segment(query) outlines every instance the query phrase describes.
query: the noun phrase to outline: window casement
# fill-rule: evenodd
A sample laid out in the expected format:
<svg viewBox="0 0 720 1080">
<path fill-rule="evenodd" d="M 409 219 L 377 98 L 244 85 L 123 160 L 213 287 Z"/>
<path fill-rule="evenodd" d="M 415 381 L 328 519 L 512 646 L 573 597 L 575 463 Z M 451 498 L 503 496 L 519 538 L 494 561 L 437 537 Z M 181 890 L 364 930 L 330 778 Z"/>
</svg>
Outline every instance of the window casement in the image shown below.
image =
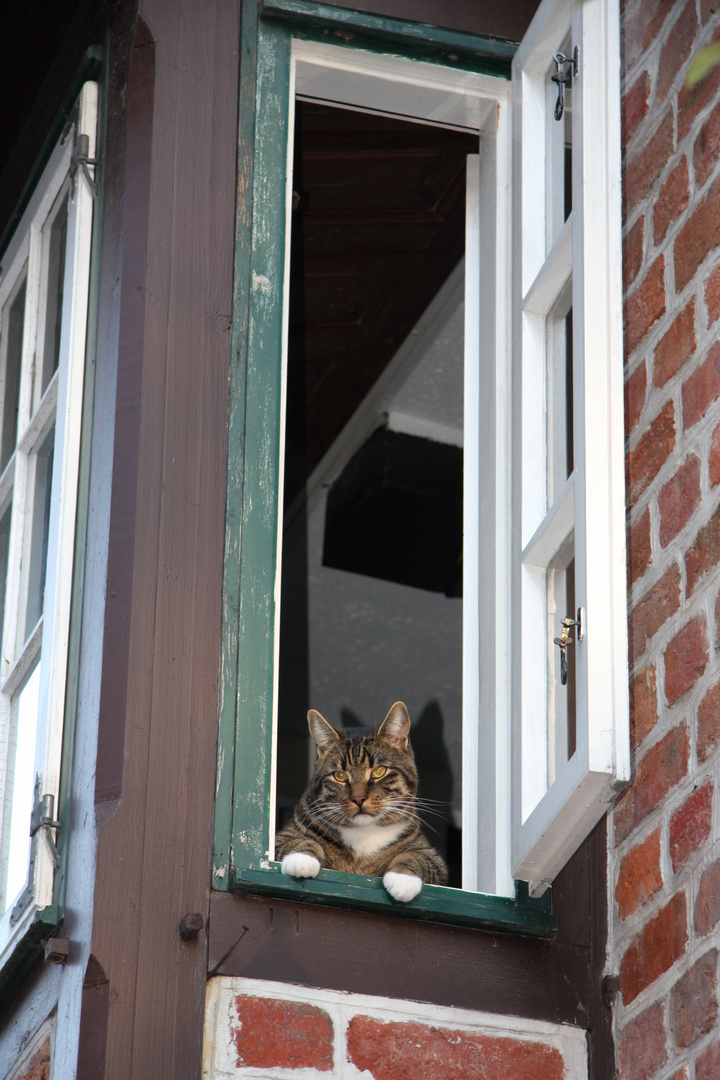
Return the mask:
<svg viewBox="0 0 720 1080">
<path fill-rule="evenodd" d="M 4 252 L 0 272 L 0 623 L 2 627 L 2 653 L 0 657 L 0 965 L 17 953 L 32 927 L 58 922 L 57 875 L 62 822 L 58 822 L 63 764 L 67 677 L 90 273 L 98 94 L 96 82 L 85 82 L 60 139 L 52 149 Z"/>
<path fill-rule="evenodd" d="M 617 4 L 612 0 L 543 0 L 510 73 L 478 38 L 438 44 L 436 63 L 416 56 L 416 26 L 398 57 L 402 24 L 312 3 L 313 19 L 304 25 L 297 1 L 271 0 L 263 18 L 244 10 L 245 64 L 241 92 L 234 355 L 241 359 L 232 375 L 218 780 L 213 885 L 481 925 L 497 923 L 542 935 L 554 930 L 542 892 L 600 817 L 628 773 L 624 578 L 622 371 L 618 266 L 620 252 Z M 374 673 L 365 651 L 384 677 L 412 671 L 439 695 L 418 726 L 438 737 L 426 754 L 450 761 L 452 810 L 445 823 L 460 852 L 455 887 L 426 887 L 410 906 L 392 902 L 378 880 L 326 871 L 308 882 L 283 877 L 273 859 L 274 827 L 294 791 L 287 775 L 296 767 L 301 790 L 310 760 L 299 702 L 355 667 L 356 712 L 366 724 Z M 460 475 L 459 572 L 452 537 L 418 563 L 371 550 L 373 507 L 353 513 L 383 461 L 380 506 L 412 506 L 413 454 L 418 454 L 416 503 L 448 496 Z M 386 237 L 402 249 L 401 224 L 440 218 L 455 197 L 436 248 L 425 232 L 385 291 Z M 429 214 L 416 199 L 412 169 L 376 177 L 366 163 L 384 154 L 365 141 L 374 129 L 396 156 L 423 161 L 421 189 L 442 192 Z M 563 86 L 564 116 L 554 120 L 560 53 L 572 57 L 577 43 L 578 69 Z M 338 19 L 363 28 L 352 46 L 332 44 L 320 25 Z M 561 650 L 553 640 L 580 607 L 584 631 Z M 357 315 L 365 288 L 360 262 L 378 251 L 368 301 Z M 352 204 L 322 202 L 334 182 L 338 192 L 362 189 Z M 324 147 L 332 139 L 332 158 L 355 162 L 333 181 Z M 444 630 L 421 644 L 407 629 L 437 622 Z M 393 668 L 381 666 L 405 635 L 411 640 Z M 412 691 L 387 678 L 387 703 Z M 362 364 L 352 338 L 362 331 L 369 341 Z M 403 522 L 399 513 L 384 543 L 390 550 Z M 389 22 L 393 22 L 392 56 L 382 50 Z M 570 672 L 566 685 L 558 677 L 561 651 Z M 428 493 L 424 480 L 432 471 L 441 490 Z M 380 327 L 374 339 L 367 325 L 371 309 Z M 584 148 L 582 130 L 593 130 L 593 148 Z M 299 473 L 293 454 L 300 445 L 305 458 Z M 329 325 L 341 310 L 344 328 Z"/>
</svg>

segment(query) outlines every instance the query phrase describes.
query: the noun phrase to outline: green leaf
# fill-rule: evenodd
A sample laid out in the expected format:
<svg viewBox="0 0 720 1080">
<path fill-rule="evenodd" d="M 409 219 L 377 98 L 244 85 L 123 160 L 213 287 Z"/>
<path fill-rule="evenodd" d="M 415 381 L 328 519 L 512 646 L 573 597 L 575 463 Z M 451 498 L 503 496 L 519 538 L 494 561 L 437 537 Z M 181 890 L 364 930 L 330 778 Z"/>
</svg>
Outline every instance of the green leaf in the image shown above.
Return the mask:
<svg viewBox="0 0 720 1080">
<path fill-rule="evenodd" d="M 716 41 L 700 50 L 691 63 L 686 78 L 686 85 L 691 88 L 704 79 L 716 66 L 720 61 L 720 41 Z"/>
</svg>

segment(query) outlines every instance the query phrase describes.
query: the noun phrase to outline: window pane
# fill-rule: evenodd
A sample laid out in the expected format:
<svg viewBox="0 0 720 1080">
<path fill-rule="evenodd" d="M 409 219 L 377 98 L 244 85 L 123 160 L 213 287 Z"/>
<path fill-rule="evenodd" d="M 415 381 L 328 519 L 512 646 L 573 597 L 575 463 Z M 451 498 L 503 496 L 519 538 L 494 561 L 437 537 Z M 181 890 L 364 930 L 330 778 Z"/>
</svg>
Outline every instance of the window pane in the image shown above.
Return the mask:
<svg viewBox="0 0 720 1080">
<path fill-rule="evenodd" d="M 30 558 L 27 589 L 27 599 L 22 641 L 26 641 L 43 612 L 47 558 L 47 554 L 55 429 L 54 425 L 47 434 L 31 462 L 30 470 L 32 477 L 31 519 L 29 525 L 30 547 Z"/>
<path fill-rule="evenodd" d="M 0 643 L 4 638 L 4 622 L 9 552 L 9 543 L 12 508 L 12 501 L 0 519 Z"/>
<path fill-rule="evenodd" d="M 573 391 L 572 309 L 563 317 L 551 318 L 548 325 L 547 366 L 547 464 L 548 468 L 547 485 L 547 508 L 552 507 L 574 466 Z"/>
<path fill-rule="evenodd" d="M 26 278 L 23 278 L 13 297 L 7 305 L 3 313 L 2 340 L 2 434 L 0 450 L 0 473 L 4 469 L 14 452 L 17 436 L 18 413 L 26 292 Z"/>
<path fill-rule="evenodd" d="M 548 71 L 546 81 L 548 160 L 547 188 L 548 192 L 548 232 L 547 249 L 550 250 L 572 209 L 572 124 L 573 84 L 572 45 L 569 33 L 557 53 L 569 59 L 568 63 L 557 64 L 553 61 Z M 562 114 L 558 120 L 556 114 L 559 98 L 558 83 L 553 81 L 553 75 L 571 74 L 571 81 L 562 85 Z"/>
<path fill-rule="evenodd" d="M 548 784 L 552 782 L 559 771 L 575 752 L 576 744 L 576 655 L 577 627 L 571 627 L 569 631 L 570 642 L 565 650 L 566 682 L 562 682 L 562 651 L 553 638 L 561 636 L 563 618 L 576 619 L 575 594 L 575 570 L 574 557 L 565 566 L 551 569 L 548 574 L 548 603 L 550 652 L 549 665 L 549 679 Z"/>
<path fill-rule="evenodd" d="M 30 846 L 30 825 L 32 813 L 35 781 L 35 750 L 37 722 L 40 666 L 37 662 L 32 672 L 13 704 L 14 729 L 10 757 L 10 773 L 7 791 L 10 805 L 10 821 L 7 846 L 8 858 L 3 910 L 7 910 L 27 882 Z"/>
<path fill-rule="evenodd" d="M 40 395 L 44 393 L 58 365 L 59 360 L 60 340 L 67 228 L 68 199 L 66 195 L 49 228 L 49 241 L 47 245 L 47 278 L 44 340 Z"/>
</svg>

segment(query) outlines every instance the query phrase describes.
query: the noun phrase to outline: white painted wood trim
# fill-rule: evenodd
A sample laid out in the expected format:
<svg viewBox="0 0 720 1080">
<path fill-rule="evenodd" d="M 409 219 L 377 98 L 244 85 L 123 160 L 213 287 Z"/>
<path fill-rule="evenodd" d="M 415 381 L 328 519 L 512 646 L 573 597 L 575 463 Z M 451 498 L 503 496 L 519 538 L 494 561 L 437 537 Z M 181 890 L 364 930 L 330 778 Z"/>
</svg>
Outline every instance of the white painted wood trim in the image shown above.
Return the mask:
<svg viewBox="0 0 720 1080">
<path fill-rule="evenodd" d="M 567 0 L 543 0 L 514 64 L 515 90 L 531 88 L 551 61 L 573 14 L 573 43 L 580 46 L 580 74 L 573 87 L 573 213 L 546 260 L 532 264 L 532 284 L 525 289 L 522 343 L 523 401 L 531 405 L 533 393 L 540 393 L 538 355 L 545 346 L 542 324 L 568 278 L 567 244 L 572 233 L 575 470 L 546 519 L 540 514 L 537 490 L 523 501 L 524 568 L 522 578 L 523 671 L 519 685 L 521 752 L 516 756 L 515 777 L 522 784 L 522 798 L 514 797 L 513 872 L 540 893 L 608 808 L 617 784 L 629 771 L 622 406 L 622 351 L 620 238 L 619 17 L 617 1 L 590 0 L 571 9 Z M 527 626 L 541 626 L 544 572 L 570 529 L 574 530 L 576 604 L 585 610 L 585 638 L 575 642 L 577 665 L 577 751 L 543 794 L 542 719 L 539 712 L 542 649 Z M 532 435 L 529 448 L 523 447 L 523 485 L 538 486 L 537 448 L 542 445 L 539 429 L 523 429 Z M 537 191 L 522 190 L 523 224 L 535 237 L 530 246 L 538 260 L 538 227 L 526 207 L 538 205 Z M 527 171 L 533 176 L 539 170 L 532 157 Z M 531 111 L 538 101 L 530 92 Z"/>
</svg>

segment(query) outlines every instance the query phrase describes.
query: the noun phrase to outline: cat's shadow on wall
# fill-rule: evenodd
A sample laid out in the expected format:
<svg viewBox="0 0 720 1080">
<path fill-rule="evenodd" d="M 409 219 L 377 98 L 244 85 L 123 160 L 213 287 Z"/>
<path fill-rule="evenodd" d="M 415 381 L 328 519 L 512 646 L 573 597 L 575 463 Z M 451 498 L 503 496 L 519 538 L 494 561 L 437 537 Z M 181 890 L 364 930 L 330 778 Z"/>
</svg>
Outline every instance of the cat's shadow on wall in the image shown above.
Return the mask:
<svg viewBox="0 0 720 1080">
<path fill-rule="evenodd" d="M 427 703 L 417 719 L 413 718 L 410 735 L 419 775 L 419 798 L 429 803 L 421 812 L 423 830 L 430 841 L 442 854 L 448 864 L 449 886 L 461 887 L 461 830 L 454 824 L 451 813 L 454 779 L 444 737 L 444 718 L 438 702 L 433 700 Z M 352 710 L 345 708 L 341 712 L 341 721 L 343 729 L 347 734 L 364 733 L 371 731 Z"/>
</svg>

